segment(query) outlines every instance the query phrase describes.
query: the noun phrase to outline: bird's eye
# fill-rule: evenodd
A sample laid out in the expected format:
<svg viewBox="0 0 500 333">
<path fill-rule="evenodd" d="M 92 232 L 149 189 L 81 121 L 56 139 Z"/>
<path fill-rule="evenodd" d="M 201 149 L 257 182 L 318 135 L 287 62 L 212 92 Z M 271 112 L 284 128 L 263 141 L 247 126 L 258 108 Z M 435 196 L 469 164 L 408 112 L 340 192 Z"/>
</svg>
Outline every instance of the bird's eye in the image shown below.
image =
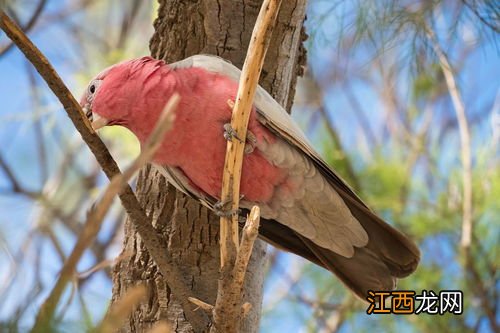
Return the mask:
<svg viewBox="0 0 500 333">
<path fill-rule="evenodd" d="M 97 91 L 99 87 L 102 80 L 96 79 L 97 80 L 93 80 L 89 85 L 87 89 L 88 89 L 88 96 L 89 98 L 93 98 L 93 96 Z"/>
</svg>

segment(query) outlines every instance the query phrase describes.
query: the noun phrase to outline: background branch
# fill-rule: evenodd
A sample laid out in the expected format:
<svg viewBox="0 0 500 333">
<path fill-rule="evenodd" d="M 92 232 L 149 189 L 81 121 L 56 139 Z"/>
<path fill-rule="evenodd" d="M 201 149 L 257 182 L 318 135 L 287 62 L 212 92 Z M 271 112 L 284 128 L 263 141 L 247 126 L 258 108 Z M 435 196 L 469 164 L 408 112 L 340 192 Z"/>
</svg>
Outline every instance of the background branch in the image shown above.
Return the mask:
<svg viewBox="0 0 500 333">
<path fill-rule="evenodd" d="M 442 50 L 434 33 L 431 29 L 427 29 L 427 33 L 437 56 L 440 64 L 455 111 L 459 127 L 461 150 L 461 156 L 463 171 L 462 170 L 463 192 L 463 212 L 462 231 L 461 246 L 469 252 L 472 236 L 472 165 L 470 132 L 464 103 L 458 89 L 453 71 L 447 57 Z"/>
<path fill-rule="evenodd" d="M 27 33 L 28 32 L 34 27 L 43 11 L 47 2 L 47 0 L 40 0 L 37 5 L 31 16 L 26 23 L 22 26 L 22 30 L 26 32 Z M 11 41 L 6 44 L 7 45 L 0 46 L 0 57 L 7 53 L 14 45 L 15 44 Z"/>
</svg>

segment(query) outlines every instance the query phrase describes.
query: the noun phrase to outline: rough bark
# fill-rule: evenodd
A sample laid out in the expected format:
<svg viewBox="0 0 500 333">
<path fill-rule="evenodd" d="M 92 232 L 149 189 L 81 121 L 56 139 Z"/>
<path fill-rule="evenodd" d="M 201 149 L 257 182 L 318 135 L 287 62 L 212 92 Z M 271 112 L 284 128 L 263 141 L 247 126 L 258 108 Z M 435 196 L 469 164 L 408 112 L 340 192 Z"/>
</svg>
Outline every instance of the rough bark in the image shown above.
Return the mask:
<svg viewBox="0 0 500 333">
<path fill-rule="evenodd" d="M 179 193 L 151 168 L 147 166 L 139 176 L 137 191 L 140 202 L 153 218 L 155 228 L 164 240 L 169 252 L 192 291 L 192 296 L 211 304 L 215 302 L 219 268 L 218 219 L 195 201 Z M 160 0 L 158 16 L 155 22 L 155 32 L 150 42 L 152 56 L 172 62 L 200 53 L 219 55 L 241 68 L 256 17 L 260 8 L 261 1 L 197 0 L 193 1 L 179 0 Z M 165 320 L 171 323 L 174 332 L 193 332 L 192 327 L 183 314 L 181 306 L 172 295 L 131 224 L 126 220 L 123 258 L 114 269 L 113 303 L 130 287 L 139 283 L 145 283 L 149 290 L 148 302 L 140 305 L 123 326 L 120 332 L 145 332 L 159 320 Z M 303 33 L 302 26 L 305 15 L 305 0 L 283 2 L 261 77 L 260 84 L 272 94 L 278 102 L 290 109 L 297 75 L 301 74 L 305 55 L 302 46 Z M 254 247 L 245 282 L 244 299 L 254 305 L 243 323 L 242 332 L 258 332 L 261 308 L 265 258 L 265 244 L 259 240 Z"/>
</svg>

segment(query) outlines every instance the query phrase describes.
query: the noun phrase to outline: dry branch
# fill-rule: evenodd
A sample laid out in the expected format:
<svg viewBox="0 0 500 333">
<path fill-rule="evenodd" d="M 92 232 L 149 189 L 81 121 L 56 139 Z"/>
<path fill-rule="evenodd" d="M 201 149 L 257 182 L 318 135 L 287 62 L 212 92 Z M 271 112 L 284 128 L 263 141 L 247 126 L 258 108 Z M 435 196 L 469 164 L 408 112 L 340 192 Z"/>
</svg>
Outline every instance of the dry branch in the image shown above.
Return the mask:
<svg viewBox="0 0 500 333">
<path fill-rule="evenodd" d="M 462 224 L 461 247 L 463 252 L 464 262 L 469 278 L 479 295 L 481 306 L 489 321 L 492 328 L 495 332 L 499 330 L 497 319 L 495 313 L 496 304 L 491 304 L 488 294 L 488 290 L 481 279 L 472 256 L 471 248 L 473 237 L 473 205 L 472 160 L 470 130 L 463 99 L 457 85 L 453 69 L 446 55 L 442 49 L 437 38 L 432 30 L 427 27 L 427 34 L 431 42 L 439 61 L 457 118 L 460 136 L 461 155 L 462 167 L 463 196 L 462 211 Z"/>
<path fill-rule="evenodd" d="M 237 291 L 240 293 L 242 288 L 247 267 L 253 248 L 254 242 L 258 236 L 258 232 L 260 223 L 260 210 L 258 206 L 254 206 L 251 211 L 248 217 L 242 233 L 242 238 L 239 250 L 237 256 L 234 269 L 233 284 L 241 289 Z"/>
<path fill-rule="evenodd" d="M 455 111 L 457 118 L 459 127 L 461 151 L 461 157 L 463 169 L 462 175 L 463 187 L 463 206 L 462 229 L 461 246 L 468 253 L 472 238 L 472 167 L 471 146 L 470 131 L 464 103 L 456 83 L 455 77 L 452 68 L 433 31 L 428 28 L 427 33 L 438 58 Z"/>
<path fill-rule="evenodd" d="M 107 177 L 111 180 L 115 175 L 120 174 L 119 168 L 102 141 L 92 130 L 89 122 L 78 103 L 44 55 L 38 49 L 10 18 L 2 11 L 0 11 L 0 27 L 19 48 L 38 71 L 64 107 L 74 125 L 96 158 Z M 122 204 L 152 257 L 158 266 L 161 273 L 171 287 L 175 297 L 179 299 L 187 316 L 193 324 L 195 330 L 201 331 L 206 327 L 202 325 L 198 326 L 197 323 L 208 323 L 208 318 L 203 312 L 192 312 L 192 305 L 187 299 L 191 291 L 185 284 L 182 277 L 169 256 L 161 239 L 152 224 L 152 219 L 145 214 L 130 186 L 126 185 L 119 195 Z"/>
<path fill-rule="evenodd" d="M 215 307 L 205 303 L 204 309 L 213 308 L 214 324 L 211 330 L 212 333 L 221 332 L 238 332 L 241 319 L 247 315 L 253 305 L 246 303 L 240 307 L 245 275 L 252 252 L 254 243 L 258 236 L 258 231 L 260 223 L 260 210 L 258 206 L 253 206 L 244 226 L 242 234 L 242 238 L 230 278 L 223 286 L 219 285 L 217 298 Z"/>
<path fill-rule="evenodd" d="M 223 175 L 221 202 L 231 203 L 231 211 L 237 212 L 239 208 L 240 188 L 241 175 L 248 123 L 253 104 L 253 100 L 276 19 L 282 0 L 264 0 L 255 24 L 239 82 L 239 86 L 232 115 L 231 126 L 235 133 L 235 137 L 243 138 L 243 140 L 228 140 Z M 236 284 L 234 280 L 235 272 L 235 263 L 238 253 L 238 213 L 233 213 L 231 217 L 221 217 L 220 230 L 221 277 L 219 281 L 217 298 L 213 314 L 214 324 L 211 331 L 218 332 L 238 332 L 240 319 L 241 288 L 243 281 L 238 281 L 241 285 Z"/>
<path fill-rule="evenodd" d="M 206 311 L 213 311 L 214 307 L 213 305 L 209 304 L 198 299 L 193 297 L 189 297 L 188 300 L 192 303 L 196 305 L 197 307 L 202 309 Z"/>
</svg>

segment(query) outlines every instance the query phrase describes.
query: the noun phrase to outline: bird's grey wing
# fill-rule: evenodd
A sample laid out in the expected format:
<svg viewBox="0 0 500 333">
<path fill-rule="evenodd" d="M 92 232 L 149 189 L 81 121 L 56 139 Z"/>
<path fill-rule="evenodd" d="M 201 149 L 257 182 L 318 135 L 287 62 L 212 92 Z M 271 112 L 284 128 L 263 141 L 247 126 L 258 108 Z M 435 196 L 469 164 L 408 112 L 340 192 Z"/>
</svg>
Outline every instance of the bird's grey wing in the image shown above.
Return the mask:
<svg viewBox="0 0 500 333">
<path fill-rule="evenodd" d="M 163 165 L 153 164 L 153 167 L 159 172 L 167 179 L 168 183 L 172 184 L 176 189 L 189 196 L 200 201 L 203 205 L 210 209 L 213 209 L 213 206 L 216 202 L 216 200 L 194 185 L 192 183 L 180 168 L 165 166 Z"/>
<path fill-rule="evenodd" d="M 351 212 L 343 200 L 308 156 L 285 140 L 280 139 L 273 142 L 258 141 L 256 145 L 262 155 L 269 161 L 281 169 L 287 170 L 288 175 L 287 184 L 291 184 L 291 188 L 285 185 L 280 186 L 276 188 L 271 199 L 265 203 L 259 203 L 263 217 L 275 219 L 291 228 L 321 247 L 328 249 L 345 257 L 352 257 L 354 253 L 354 247 L 364 247 L 368 242 L 368 236 L 366 232 Z M 246 201 L 242 201 L 243 206 Z"/>
</svg>

